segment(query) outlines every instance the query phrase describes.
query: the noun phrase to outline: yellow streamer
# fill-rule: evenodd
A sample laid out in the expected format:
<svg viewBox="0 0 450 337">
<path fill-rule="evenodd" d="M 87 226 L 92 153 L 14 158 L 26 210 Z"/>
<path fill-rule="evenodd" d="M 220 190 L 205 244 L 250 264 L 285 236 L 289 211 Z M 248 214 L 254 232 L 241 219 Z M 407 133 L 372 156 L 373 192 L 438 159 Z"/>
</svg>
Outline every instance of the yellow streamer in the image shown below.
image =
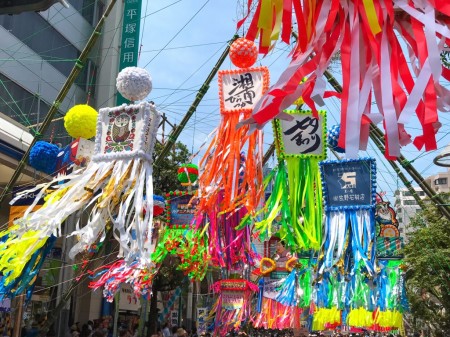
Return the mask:
<svg viewBox="0 0 450 337">
<path fill-rule="evenodd" d="M 372 33 L 374 36 L 379 33 L 381 32 L 381 29 L 378 19 L 373 1 L 374 0 L 363 0 L 363 2 L 365 10 Z"/>
</svg>

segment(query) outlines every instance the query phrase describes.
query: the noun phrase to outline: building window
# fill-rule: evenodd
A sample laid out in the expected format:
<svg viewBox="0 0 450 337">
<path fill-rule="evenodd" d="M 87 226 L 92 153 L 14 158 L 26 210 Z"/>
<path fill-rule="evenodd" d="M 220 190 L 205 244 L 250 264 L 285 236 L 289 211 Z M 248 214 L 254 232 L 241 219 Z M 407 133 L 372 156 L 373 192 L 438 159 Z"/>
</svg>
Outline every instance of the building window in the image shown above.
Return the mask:
<svg viewBox="0 0 450 337">
<path fill-rule="evenodd" d="M 403 223 L 403 218 L 398 218 L 398 222 L 401 223 Z"/>
<path fill-rule="evenodd" d="M 403 204 L 406 205 L 416 205 L 416 201 L 414 200 L 404 200 Z"/>
<path fill-rule="evenodd" d="M 411 192 L 408 191 L 404 191 L 403 194 L 403 196 L 412 196 Z"/>
<path fill-rule="evenodd" d="M 57 31 L 43 18 L 38 14 L 34 12 L 25 12 L 18 15 L 0 15 L 0 23 L 3 27 L 20 40 L 41 57 L 55 68 L 61 72 L 64 76 L 68 77 L 74 67 L 75 61 L 79 57 L 80 53 L 77 48 L 70 43 L 66 38 Z M 88 82 L 88 73 L 86 69 L 82 69 L 84 70 L 78 77 L 76 83 L 81 89 L 86 90 L 86 85 Z"/>
<path fill-rule="evenodd" d="M 435 179 L 434 184 L 437 185 L 446 185 L 447 183 L 447 178 L 437 178 L 439 179 Z"/>
<path fill-rule="evenodd" d="M 425 192 L 423 191 L 418 191 L 418 195 L 422 197 L 423 196 L 425 196 Z"/>
<path fill-rule="evenodd" d="M 103 12 L 104 6 L 103 2 L 98 0 L 69 0 L 71 6 L 79 12 L 87 22 L 93 26 L 97 24 Z"/>
<path fill-rule="evenodd" d="M 0 111 L 4 114 L 21 124 L 27 127 L 43 121 L 51 106 L 33 94 L 26 90 L 4 75 L 0 74 Z M 43 139 L 48 140 L 53 136 L 53 142 L 65 145 L 69 143 L 72 140 L 65 130 L 63 120 L 59 120 L 51 124 L 51 126 L 43 136 Z"/>
</svg>

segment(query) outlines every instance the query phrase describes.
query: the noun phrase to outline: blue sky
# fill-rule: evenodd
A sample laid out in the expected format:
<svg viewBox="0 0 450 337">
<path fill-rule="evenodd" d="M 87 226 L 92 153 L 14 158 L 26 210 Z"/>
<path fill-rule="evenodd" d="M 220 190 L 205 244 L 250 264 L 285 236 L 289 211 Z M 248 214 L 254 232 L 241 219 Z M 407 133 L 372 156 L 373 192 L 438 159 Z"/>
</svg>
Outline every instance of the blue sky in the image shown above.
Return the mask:
<svg viewBox="0 0 450 337">
<path fill-rule="evenodd" d="M 153 100 L 172 123 L 179 123 L 195 98 L 198 90 L 209 74 L 225 47 L 227 42 L 235 33 L 237 20 L 241 18 L 243 11 L 242 7 L 243 1 L 217 0 L 161 0 L 157 1 L 143 0 L 141 29 L 142 37 L 142 47 L 138 66 L 144 67 L 152 74 L 154 88 L 148 99 Z M 220 122 L 217 82 L 216 77 L 212 82 L 209 90 L 199 107 L 182 133 L 179 139 L 187 145 L 190 150 L 197 151 L 208 135 Z M 450 116 L 441 113 L 440 116 L 443 126 L 437 136 L 439 147 L 438 151 L 428 153 L 417 151 L 412 144 L 403 148 L 402 153 L 409 160 L 414 160 L 413 164 L 424 177 L 446 169 L 432 165 L 432 160 L 450 141 Z M 392 201 L 395 188 L 404 186 L 373 144 L 369 144 L 367 152 L 360 151 L 360 156 L 371 156 L 377 159 L 379 190 L 386 192 L 388 198 Z M 271 54 L 258 60 L 257 65 L 269 66 L 271 83 L 275 82 L 288 64 L 290 47 L 280 41 Z M 327 98 L 328 126 L 339 123 L 339 101 Z M 267 149 L 273 140 L 271 124 L 265 127 L 265 142 Z M 419 133 L 419 124 L 414 122 L 406 128 L 414 136 Z M 340 77 L 338 65 L 329 69 L 339 81 Z M 227 58 L 220 69 L 230 69 L 234 67 Z M 171 129 L 167 126 L 166 135 Z M 193 162 L 198 162 L 198 156 Z"/>
</svg>

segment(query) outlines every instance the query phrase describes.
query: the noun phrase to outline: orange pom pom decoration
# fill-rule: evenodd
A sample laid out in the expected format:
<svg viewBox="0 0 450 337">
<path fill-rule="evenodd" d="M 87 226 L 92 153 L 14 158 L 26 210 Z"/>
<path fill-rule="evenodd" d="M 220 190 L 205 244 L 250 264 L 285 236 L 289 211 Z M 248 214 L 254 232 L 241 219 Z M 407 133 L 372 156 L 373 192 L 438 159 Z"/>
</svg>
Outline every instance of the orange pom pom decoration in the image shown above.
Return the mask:
<svg viewBox="0 0 450 337">
<path fill-rule="evenodd" d="M 252 66 L 256 62 L 258 54 L 258 49 L 254 42 L 250 40 L 243 38 L 239 38 L 234 41 L 230 47 L 229 55 L 232 63 L 237 67 L 242 68 L 247 68 Z"/>
</svg>

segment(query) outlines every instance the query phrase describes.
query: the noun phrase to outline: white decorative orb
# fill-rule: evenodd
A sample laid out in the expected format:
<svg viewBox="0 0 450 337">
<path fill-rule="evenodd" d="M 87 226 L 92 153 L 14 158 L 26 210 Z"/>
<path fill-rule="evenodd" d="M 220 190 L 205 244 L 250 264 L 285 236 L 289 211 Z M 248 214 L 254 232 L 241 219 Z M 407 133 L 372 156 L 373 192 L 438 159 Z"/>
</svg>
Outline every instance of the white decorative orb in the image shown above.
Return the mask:
<svg viewBox="0 0 450 337">
<path fill-rule="evenodd" d="M 116 84 L 117 89 L 120 94 L 125 98 L 131 101 L 135 101 L 145 99 L 152 89 L 152 80 L 150 75 L 147 70 L 137 67 L 127 67 L 120 71 L 117 77 Z"/>
</svg>

